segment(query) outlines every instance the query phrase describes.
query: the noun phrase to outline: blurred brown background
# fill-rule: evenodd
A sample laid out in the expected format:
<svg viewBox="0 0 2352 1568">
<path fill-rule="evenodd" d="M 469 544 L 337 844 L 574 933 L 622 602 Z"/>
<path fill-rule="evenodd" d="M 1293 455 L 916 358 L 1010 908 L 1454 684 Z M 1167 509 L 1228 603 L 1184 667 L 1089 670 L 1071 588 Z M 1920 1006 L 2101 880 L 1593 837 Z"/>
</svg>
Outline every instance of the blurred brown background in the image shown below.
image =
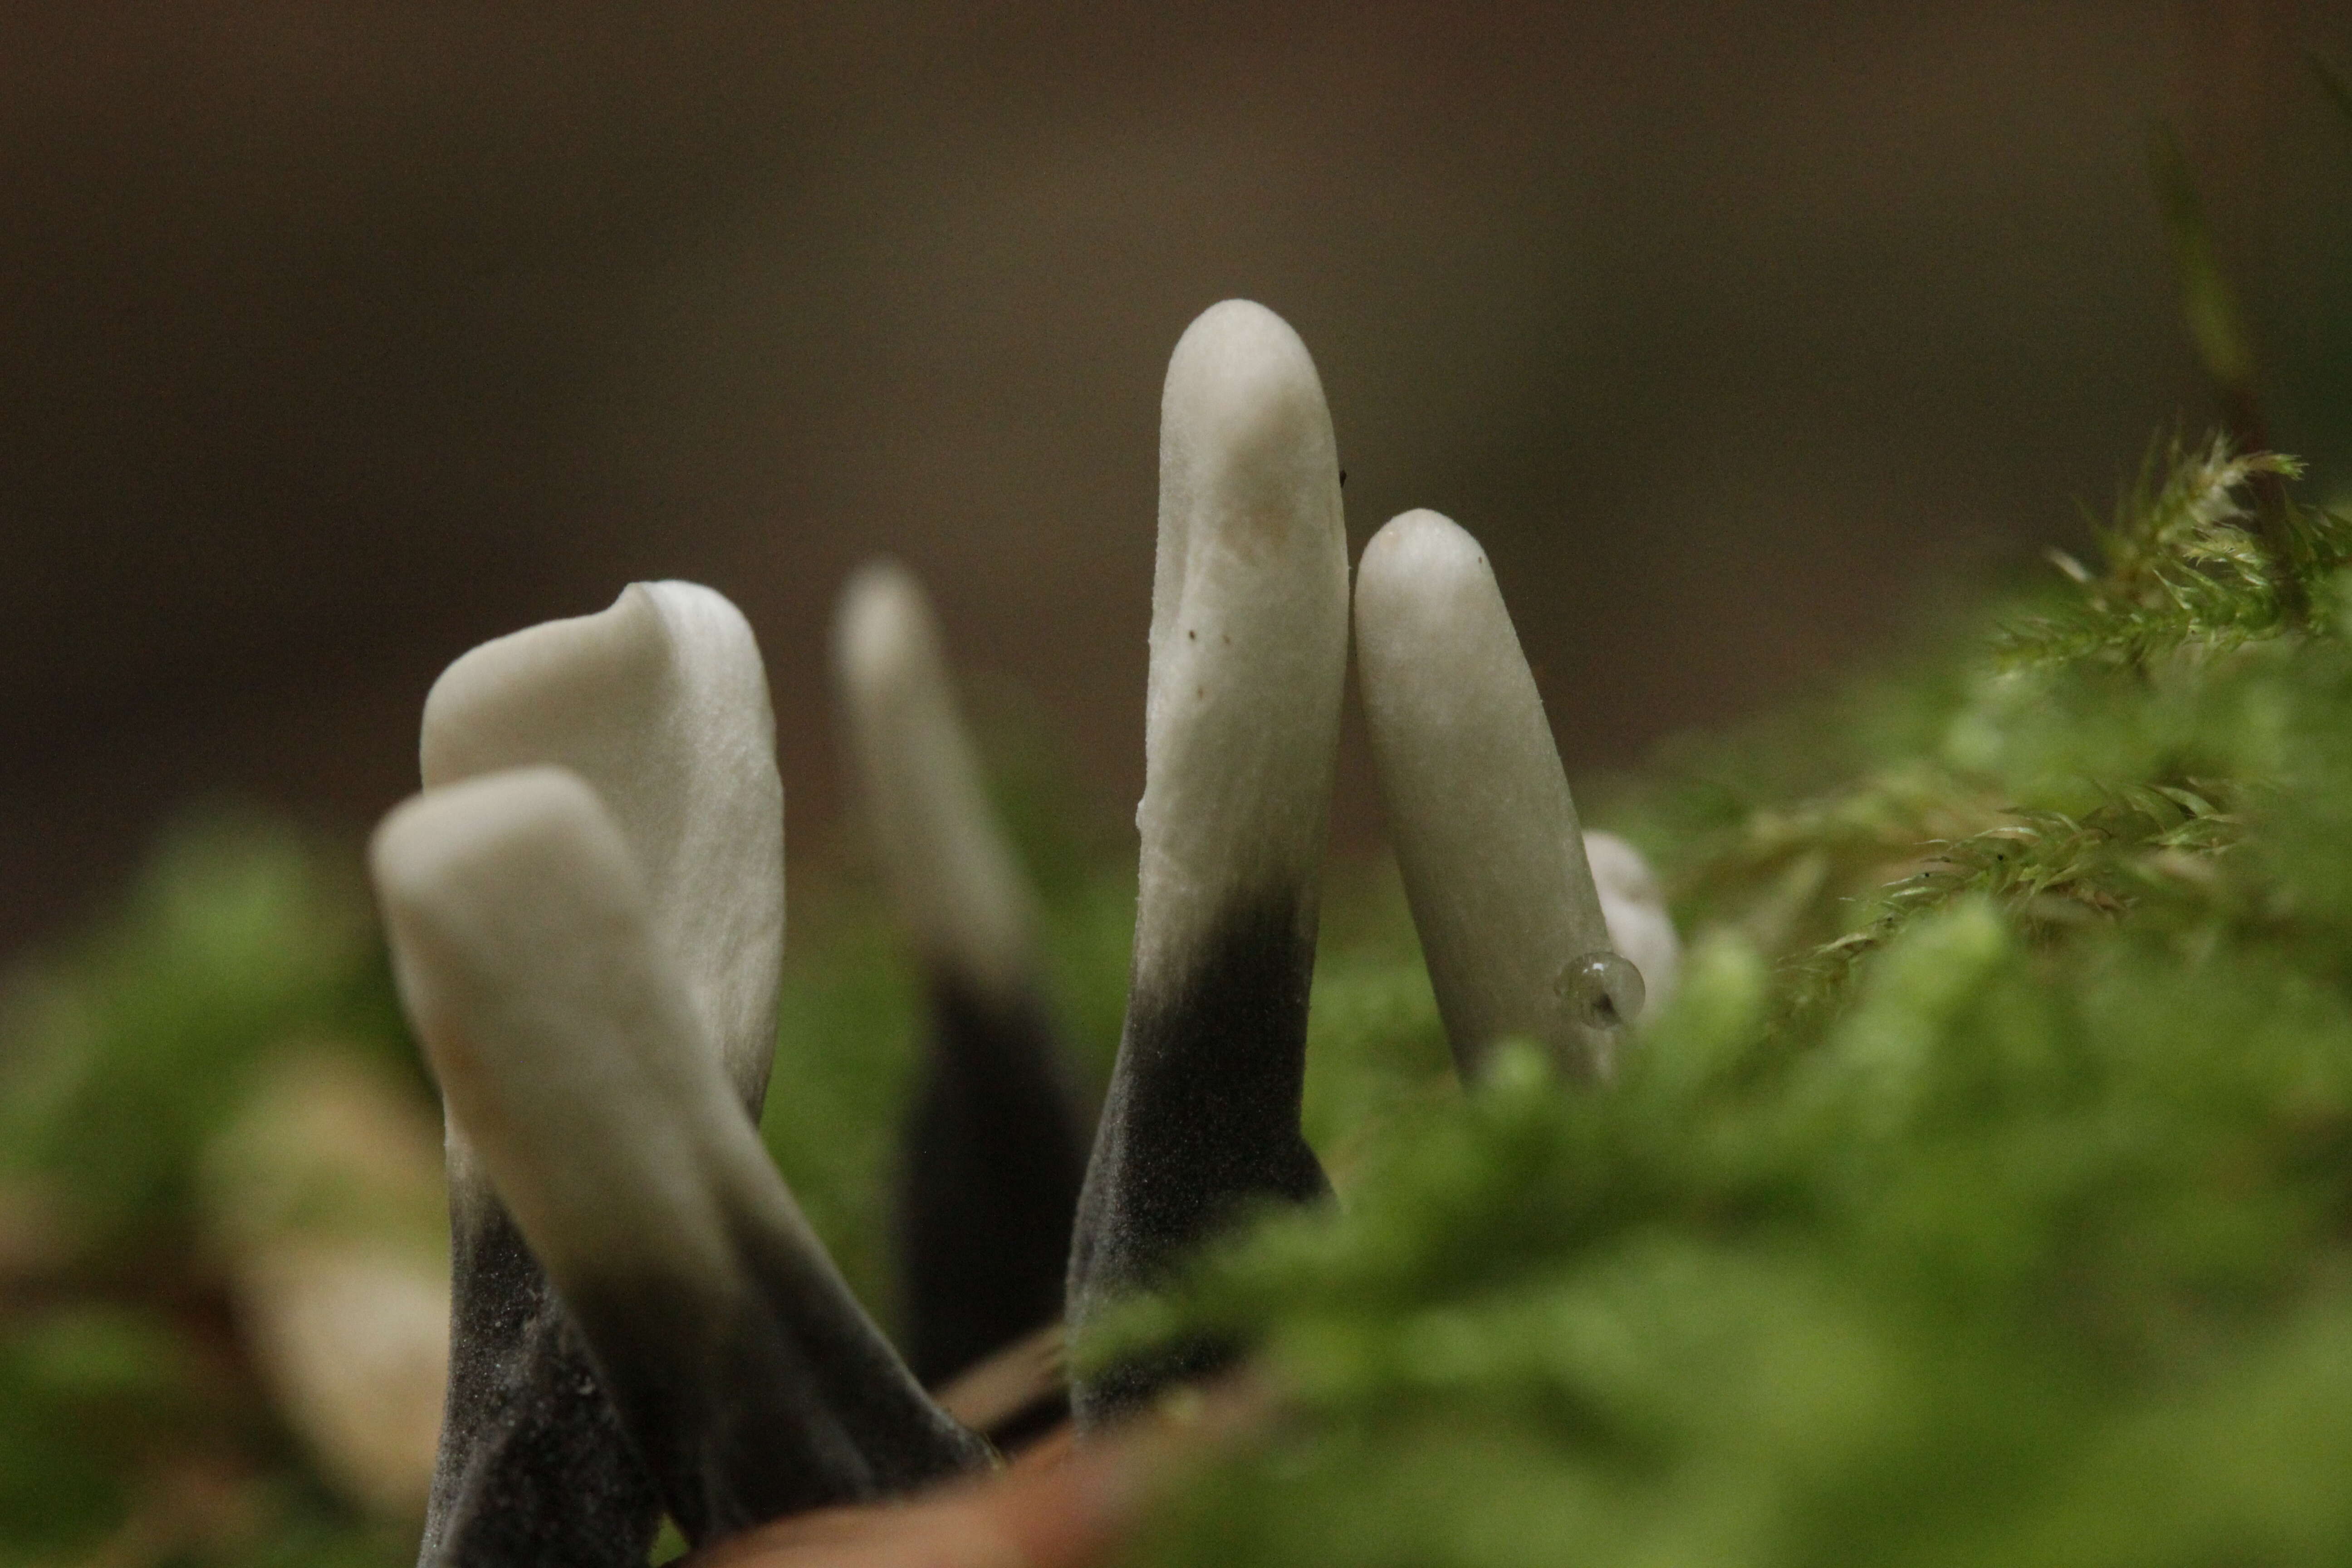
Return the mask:
<svg viewBox="0 0 2352 1568">
<path fill-rule="evenodd" d="M 837 803 L 822 666 L 831 594 L 865 552 L 901 553 L 935 588 L 961 660 L 1033 691 L 1107 796 L 1138 789 L 1158 385 L 1167 350 L 1200 308 L 1239 293 L 1282 310 L 1316 352 L 1336 413 L 1355 541 L 1408 505 L 1446 510 L 1488 541 L 1574 772 L 1630 762 L 1664 732 L 1738 715 L 1875 647 L 2045 540 L 2079 538 L 2074 500 L 2103 504 L 2159 426 L 2210 418 L 2182 335 L 2144 145 L 2159 116 L 2181 128 L 2258 325 L 2275 436 L 2339 476 L 2352 455 L 2352 135 L 2312 83 L 2305 51 L 2352 66 L 2352 17 L 2341 5 L 2000 4 L 614 6 L 301 4 L 12 7 L 0 29 L 0 952 L 112 886 L 157 822 L 194 795 L 234 794 L 357 831 L 412 784 L 415 711 L 431 678 L 471 642 L 540 618 L 602 608 L 631 577 L 684 575 L 721 587 L 750 614 L 770 658 L 797 849 L 824 842 Z M 1378 830 L 1360 765 L 1349 764 L 1339 831 L 1358 844 Z"/>
</svg>

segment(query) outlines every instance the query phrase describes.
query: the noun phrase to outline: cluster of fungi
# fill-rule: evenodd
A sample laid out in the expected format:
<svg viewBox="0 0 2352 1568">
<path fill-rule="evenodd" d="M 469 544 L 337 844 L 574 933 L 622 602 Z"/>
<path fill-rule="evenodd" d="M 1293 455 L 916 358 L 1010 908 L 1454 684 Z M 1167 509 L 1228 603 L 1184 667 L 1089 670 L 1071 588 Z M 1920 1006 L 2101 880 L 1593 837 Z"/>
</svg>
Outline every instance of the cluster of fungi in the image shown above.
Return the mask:
<svg viewBox="0 0 2352 1568">
<path fill-rule="evenodd" d="M 1391 834 L 1445 1029 L 1465 1076 L 1505 1037 L 1538 1040 L 1576 1078 L 1604 1078 L 1632 1021 L 1672 980 L 1675 938 L 1636 855 L 1580 827 L 1542 707 L 1484 552 L 1463 529 L 1427 510 L 1393 519 L 1363 551 L 1351 594 L 1333 426 L 1314 365 L 1295 332 L 1263 307 L 1229 300 L 1196 319 L 1173 353 L 1164 394 L 1137 921 L 1124 1036 L 1091 1141 L 1041 985 L 1028 893 L 985 798 L 922 592 L 901 568 L 877 563 L 851 580 L 835 632 L 836 673 L 860 783 L 896 903 L 922 946 L 932 1039 L 906 1130 L 898 1221 L 903 1357 L 854 1298 L 771 1161 L 757 1131 L 773 1054 L 784 925 L 782 799 L 765 676 L 750 626 L 720 594 L 686 583 L 635 584 L 604 613 L 530 627 L 467 653 L 434 686 L 422 718 L 422 790 L 383 823 L 371 860 L 404 1006 L 445 1096 L 453 1225 L 453 1363 L 422 1561 L 449 1566 L 642 1563 L 665 1514 L 698 1547 L 814 1508 L 903 1495 L 998 1463 L 1003 1450 L 1068 1416 L 1082 1442 L 1230 1352 L 1202 1343 L 1124 1361 L 984 1412 L 935 1392 L 1007 1347 L 1086 1328 L 1253 1203 L 1325 1201 L 1330 1187 L 1299 1126 L 1319 879 L 1350 635 Z"/>
</svg>

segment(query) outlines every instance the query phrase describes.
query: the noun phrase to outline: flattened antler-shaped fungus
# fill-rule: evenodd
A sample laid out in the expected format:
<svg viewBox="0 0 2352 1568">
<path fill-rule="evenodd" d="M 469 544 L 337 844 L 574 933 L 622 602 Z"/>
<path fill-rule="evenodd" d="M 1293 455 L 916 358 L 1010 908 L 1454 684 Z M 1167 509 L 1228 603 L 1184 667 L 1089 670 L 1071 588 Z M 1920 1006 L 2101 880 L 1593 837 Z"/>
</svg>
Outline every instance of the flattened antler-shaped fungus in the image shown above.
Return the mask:
<svg viewBox="0 0 2352 1568">
<path fill-rule="evenodd" d="M 681 584 L 635 586 L 604 615 L 537 627 L 478 648 L 451 668 L 428 701 L 424 752 L 428 789 L 380 828 L 372 859 L 404 1001 L 447 1101 L 457 1267 L 453 1388 L 425 1560 L 456 1564 L 641 1562 L 661 1505 L 698 1542 L 818 1503 L 879 1495 L 987 1458 L 987 1447 L 932 1406 L 848 1293 L 760 1146 L 753 1120 L 772 1048 L 782 911 L 781 801 L 763 678 L 748 628 L 721 596 Z"/>
<path fill-rule="evenodd" d="M 647 881 L 653 921 L 677 964 L 710 1048 L 720 1051 L 747 1110 L 756 1116 L 769 1072 L 783 934 L 782 799 L 766 680 L 752 631 L 725 596 L 693 584 L 634 584 L 605 612 L 532 626 L 475 647 L 446 670 L 425 700 L 420 743 L 422 784 L 430 791 L 486 772 L 538 763 L 565 765 L 591 783 L 614 815 Z M 660 1500 L 626 1439 L 545 1276 L 492 1191 L 464 1124 L 451 1112 L 446 1124 L 453 1238 L 452 1369 L 421 1562 L 465 1564 L 532 1561 L 494 1542 L 523 1542 L 567 1563 L 631 1568 L 642 1563 L 660 1515 Z"/>
<path fill-rule="evenodd" d="M 1116 1293 L 1155 1282 L 1177 1255 L 1252 1199 L 1314 1200 L 1328 1186 L 1299 1129 L 1307 1016 L 1348 637 L 1348 574 L 1335 440 L 1320 382 L 1303 343 L 1280 318 L 1255 303 L 1229 300 L 1206 311 L 1186 330 L 1171 358 L 1162 396 L 1159 529 L 1151 622 L 1138 918 L 1126 1023 L 1079 1207 L 1068 1273 L 1068 1321 L 1078 1332 Z M 1081 1425 L 1096 1423 L 1215 1358 L 1205 1347 L 1079 1382 L 1072 1399 Z"/>
</svg>

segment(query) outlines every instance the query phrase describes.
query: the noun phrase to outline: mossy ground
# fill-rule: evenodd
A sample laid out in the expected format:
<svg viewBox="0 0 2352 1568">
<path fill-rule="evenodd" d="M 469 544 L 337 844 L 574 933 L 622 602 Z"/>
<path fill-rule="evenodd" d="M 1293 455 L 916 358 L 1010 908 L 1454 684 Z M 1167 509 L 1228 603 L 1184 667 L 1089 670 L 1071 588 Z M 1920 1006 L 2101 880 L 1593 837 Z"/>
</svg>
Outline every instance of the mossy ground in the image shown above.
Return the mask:
<svg viewBox="0 0 2352 1568">
<path fill-rule="evenodd" d="M 1344 1215 L 1269 1217 L 1097 1347 L 1206 1328 L 1256 1342 L 1281 1401 L 1274 1426 L 1183 1491 L 1138 1559 L 1216 1564 L 2285 1564 L 2352 1561 L 2352 594 L 2341 518 L 2289 510 L 2264 548 L 2248 497 L 2261 469 L 2217 447 L 2166 453 L 2105 537 L 2105 564 L 2041 602 L 2010 608 L 1987 643 L 1749 735 L 1686 749 L 1623 802 L 1626 827 L 1661 859 L 1695 944 L 1683 990 L 1601 1091 L 1578 1092 L 1522 1050 L 1462 1097 L 1433 1097 L 1384 1131 Z"/>
<path fill-rule="evenodd" d="M 1991 616 L 1992 633 L 1743 734 L 1675 747 L 1597 813 L 1657 858 L 1693 948 L 1682 990 L 1604 1089 L 1579 1091 L 1517 1050 L 1466 1093 L 1455 1084 L 1392 873 L 1377 865 L 1334 871 L 1314 997 L 1307 1124 L 1346 1198 L 1339 1211 L 1265 1217 L 1084 1353 L 1206 1326 L 1256 1345 L 1279 1413 L 1255 1438 L 1191 1478 L 1137 1552 L 1139 1562 L 1263 1564 L 2304 1563 L 2352 1562 L 2352 605 L 2340 520 L 2304 510 L 2251 527 L 2252 468 L 2207 447 L 2168 452 L 2118 513 L 2102 563 Z M 329 1035 L 377 1059 L 424 1098 L 345 851 L 248 826 L 184 836 L 104 927 L 16 975 L 0 1052 L 0 1563 L 404 1562 L 410 1542 L 338 1500 L 262 1396 L 231 1321 L 200 1208 L 201 1152 L 275 1050 Z M 886 1315 L 887 1168 L 919 1025 L 911 966 L 869 892 L 798 884 L 769 1139 L 819 1230 Z M 1074 1041 L 1098 1075 L 1117 1034 L 1133 881 L 1034 776 L 1011 796 L 1046 895 L 1048 944 Z"/>
</svg>

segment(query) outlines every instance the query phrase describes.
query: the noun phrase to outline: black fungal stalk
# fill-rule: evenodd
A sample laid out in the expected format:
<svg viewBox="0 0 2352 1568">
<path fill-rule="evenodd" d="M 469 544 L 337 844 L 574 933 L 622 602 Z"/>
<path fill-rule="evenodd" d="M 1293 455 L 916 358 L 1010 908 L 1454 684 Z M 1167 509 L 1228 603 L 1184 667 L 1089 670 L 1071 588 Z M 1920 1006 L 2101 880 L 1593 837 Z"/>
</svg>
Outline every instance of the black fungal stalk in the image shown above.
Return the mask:
<svg viewBox="0 0 2352 1568">
<path fill-rule="evenodd" d="M 488 1568 L 561 1563 L 638 1568 L 651 1546 L 661 1514 L 661 1496 L 630 1445 L 580 1336 L 509 1215 L 487 1191 L 452 1184 L 453 1320 L 450 1377 L 420 1563 Z"/>
<path fill-rule="evenodd" d="M 394 813 L 377 834 L 372 860 L 407 1008 L 457 1120 L 472 1130 L 482 1163 L 583 1336 L 598 1375 L 672 1517 L 697 1545 L 813 1507 L 887 1497 L 991 1461 L 990 1447 L 933 1405 L 855 1300 L 770 1163 L 731 1084 L 705 1042 L 628 844 L 596 795 L 569 771 L 540 766 L 498 773 L 421 795 Z"/>
<path fill-rule="evenodd" d="M 1025 998 L 1008 1003 L 986 996 L 953 972 L 935 970 L 929 982 L 930 1041 L 917 1094 L 907 1120 L 896 1236 L 908 1363 L 927 1386 L 940 1386 L 995 1352 L 1052 1323 L 1059 1316 L 1074 1211 L 1085 1170 L 1080 1124 L 1060 1061 L 1059 1042 L 1043 1004 Z"/>
<path fill-rule="evenodd" d="M 1080 1212 L 1070 1276 L 1100 1292 L 1116 1284 L 1149 1286 L 1171 1258 L 1228 1223 L 1252 1201 L 1310 1202 L 1329 1194 L 1328 1182 L 1299 1128 L 1312 942 L 1299 941 L 1297 911 L 1286 900 L 1271 900 L 1255 910 L 1244 909 L 1206 942 L 1194 963 L 1170 985 L 1131 996 L 1118 1067 L 1104 1111 L 1092 1167 L 1104 1175 L 1089 1184 Z M 1094 1421 L 1137 1405 L 1170 1383 L 1213 1371 L 1228 1357 L 1226 1346 L 1196 1341 L 1166 1353 L 1114 1367 L 1082 1385 L 1075 1396 L 1081 1419 Z"/>
<path fill-rule="evenodd" d="M 806 1237 L 789 1235 L 751 1205 L 729 1205 L 726 1230 L 740 1277 L 723 1289 L 696 1289 L 660 1272 L 587 1271 L 567 1290 L 618 1408 L 683 1533 L 699 1545 L 815 1508 L 898 1495 L 992 1460 L 988 1444 L 958 1426 L 929 1401 L 827 1265 L 811 1259 Z"/>
</svg>

